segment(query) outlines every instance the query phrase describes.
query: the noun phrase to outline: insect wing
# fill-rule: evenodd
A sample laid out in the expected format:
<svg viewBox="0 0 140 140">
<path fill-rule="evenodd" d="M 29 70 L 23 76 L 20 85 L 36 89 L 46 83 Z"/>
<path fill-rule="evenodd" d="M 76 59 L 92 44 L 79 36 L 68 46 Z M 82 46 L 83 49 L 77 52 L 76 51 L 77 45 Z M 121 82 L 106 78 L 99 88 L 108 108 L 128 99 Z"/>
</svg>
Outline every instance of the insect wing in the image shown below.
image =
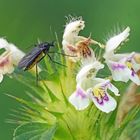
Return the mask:
<svg viewBox="0 0 140 140">
<path fill-rule="evenodd" d="M 36 47 L 33 49 L 22 58 L 18 65 L 18 68 L 23 69 L 27 67 L 29 66 L 27 65 L 30 65 L 33 61 L 34 63 L 34 60 L 38 57 L 36 56 L 40 55 L 40 53 L 45 49 L 43 48 Z"/>
</svg>

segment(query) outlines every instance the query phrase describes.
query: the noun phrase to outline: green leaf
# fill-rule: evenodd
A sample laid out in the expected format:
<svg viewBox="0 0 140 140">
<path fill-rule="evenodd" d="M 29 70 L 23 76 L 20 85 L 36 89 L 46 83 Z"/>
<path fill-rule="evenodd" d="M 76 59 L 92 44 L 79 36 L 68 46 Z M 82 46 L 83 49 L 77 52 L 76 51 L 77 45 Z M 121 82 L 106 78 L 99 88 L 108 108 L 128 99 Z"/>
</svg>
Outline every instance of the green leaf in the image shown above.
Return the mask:
<svg viewBox="0 0 140 140">
<path fill-rule="evenodd" d="M 57 127 L 57 125 L 56 124 L 52 126 L 47 124 L 48 123 L 33 122 L 31 123 L 27 123 L 23 124 L 16 128 L 14 132 L 14 136 L 13 140 L 52 140 L 56 131 Z"/>
<path fill-rule="evenodd" d="M 38 140 L 52 140 L 54 135 L 56 131 L 56 125 L 53 126 L 42 134 L 40 139 Z"/>
<path fill-rule="evenodd" d="M 43 84 L 46 89 L 47 90 L 50 97 L 52 101 L 52 102 L 59 101 L 59 100 L 49 88 L 44 82 L 43 80 L 42 82 Z"/>
<path fill-rule="evenodd" d="M 65 137 L 65 140 L 74 140 L 73 136 L 72 136 L 70 131 L 66 123 L 61 119 L 60 119 L 58 123 L 59 123 L 57 130 L 55 134 L 55 138 L 57 138 L 57 140 L 64 140 Z"/>
<path fill-rule="evenodd" d="M 24 105 L 22 106 L 26 107 L 24 108 L 28 107 L 26 108 L 30 110 L 26 110 L 27 112 L 25 113 L 31 117 L 31 118 L 35 118 L 35 122 L 36 121 L 39 119 L 44 120 L 42 121 L 50 122 L 50 123 L 54 122 L 54 117 L 56 116 L 52 113 L 48 111 L 46 111 L 48 110 L 44 108 L 46 107 L 39 104 L 34 103 L 30 101 L 30 102 L 20 98 L 7 94 L 7 96 L 8 96 L 16 100 L 20 103 Z"/>
<path fill-rule="evenodd" d="M 122 133 L 123 135 L 124 129 L 125 131 L 130 123 L 131 122 L 134 120 L 139 110 L 139 109 L 140 108 L 136 107 L 134 108 L 132 109 L 134 110 L 131 110 L 122 123 L 120 127 L 116 129 L 112 135 L 113 136 L 109 139 L 112 140 L 117 140 L 121 137 Z M 132 128 L 131 129 L 132 131 Z"/>
<path fill-rule="evenodd" d="M 126 123 L 116 130 L 114 132 L 110 139 L 111 140 L 118 140 L 121 135 L 122 134 L 124 130 L 127 126 L 129 122 L 127 123 Z"/>
<path fill-rule="evenodd" d="M 35 81 L 30 79 L 30 78 L 25 77 L 20 75 L 19 76 L 15 75 L 14 76 L 18 81 L 22 83 L 27 87 L 30 89 L 31 89 L 32 92 L 37 95 L 37 97 L 46 103 L 48 100 L 47 101 L 48 96 L 47 98 L 45 91 L 44 93 L 44 89 L 40 86 L 35 86 Z M 43 94 L 40 94 L 41 93 Z"/>
<path fill-rule="evenodd" d="M 69 103 L 66 96 L 65 96 L 61 82 L 61 81 L 60 79 L 60 84 L 61 90 L 64 100 L 67 106 Z"/>
<path fill-rule="evenodd" d="M 57 81 L 58 79 L 58 77 L 59 73 L 57 71 L 50 74 L 48 71 L 44 70 L 43 70 L 39 73 L 39 77 L 41 77 L 41 80 L 53 81 Z"/>
<path fill-rule="evenodd" d="M 48 109 L 48 112 L 52 114 L 56 117 L 58 118 L 62 116 L 64 114 L 60 112 L 50 111 Z"/>
</svg>

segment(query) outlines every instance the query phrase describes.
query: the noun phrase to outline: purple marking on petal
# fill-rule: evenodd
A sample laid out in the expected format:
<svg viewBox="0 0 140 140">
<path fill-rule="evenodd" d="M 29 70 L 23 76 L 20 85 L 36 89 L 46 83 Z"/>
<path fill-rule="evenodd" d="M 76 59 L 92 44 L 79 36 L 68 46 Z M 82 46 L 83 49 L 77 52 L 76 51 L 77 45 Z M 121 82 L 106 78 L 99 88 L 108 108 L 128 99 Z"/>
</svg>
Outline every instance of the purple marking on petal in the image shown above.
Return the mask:
<svg viewBox="0 0 140 140">
<path fill-rule="evenodd" d="M 97 101 L 100 105 L 103 105 L 103 99 L 101 99 L 103 98 L 99 99 L 96 97 L 95 97 Z"/>
<path fill-rule="evenodd" d="M 104 95 L 103 100 L 108 101 L 109 101 L 109 98 L 106 93 L 105 96 Z"/>
<path fill-rule="evenodd" d="M 78 97 L 79 95 L 82 99 L 86 98 L 86 96 L 84 92 L 83 93 L 83 89 L 82 91 L 79 87 L 76 92 L 76 96 Z"/>
<path fill-rule="evenodd" d="M 136 73 L 133 69 L 131 69 L 132 71 L 131 76 L 133 76 L 134 77 Z"/>
<path fill-rule="evenodd" d="M 122 69 L 122 70 L 125 69 L 125 66 L 120 64 L 114 64 L 116 63 L 112 64 L 112 68 L 113 70 L 117 70 Z"/>
<path fill-rule="evenodd" d="M 4 67 L 10 63 L 10 62 L 9 58 L 10 60 L 9 55 L 8 55 L 4 57 L 0 60 L 0 66 L 3 70 L 4 68 Z"/>
</svg>

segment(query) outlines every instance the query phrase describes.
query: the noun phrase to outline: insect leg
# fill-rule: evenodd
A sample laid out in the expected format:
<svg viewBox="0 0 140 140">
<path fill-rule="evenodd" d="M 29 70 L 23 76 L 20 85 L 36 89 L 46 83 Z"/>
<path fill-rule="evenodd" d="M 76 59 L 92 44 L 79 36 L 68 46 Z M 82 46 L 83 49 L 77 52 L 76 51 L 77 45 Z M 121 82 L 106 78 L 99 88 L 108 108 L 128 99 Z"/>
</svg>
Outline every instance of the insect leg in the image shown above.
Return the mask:
<svg viewBox="0 0 140 140">
<path fill-rule="evenodd" d="M 46 55 L 46 54 L 38 61 L 40 62 Z"/>
<path fill-rule="evenodd" d="M 49 58 L 52 62 L 62 66 L 67 67 L 67 66 L 60 63 L 53 60 L 49 54 L 47 52 L 47 54 Z"/>
</svg>

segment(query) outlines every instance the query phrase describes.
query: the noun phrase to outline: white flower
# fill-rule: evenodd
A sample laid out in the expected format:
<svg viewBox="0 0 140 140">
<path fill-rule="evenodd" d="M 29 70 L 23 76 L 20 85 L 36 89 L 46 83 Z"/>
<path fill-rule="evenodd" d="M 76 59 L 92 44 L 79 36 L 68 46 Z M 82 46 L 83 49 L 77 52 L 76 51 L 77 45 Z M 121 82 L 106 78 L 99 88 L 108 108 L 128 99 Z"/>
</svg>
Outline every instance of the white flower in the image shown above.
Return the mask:
<svg viewBox="0 0 140 140">
<path fill-rule="evenodd" d="M 117 55 L 118 54 L 114 55 L 114 58 L 116 57 L 117 58 L 116 60 L 118 61 L 115 61 L 115 59 L 113 60 L 109 59 L 111 60 L 106 60 L 108 66 L 112 73 L 113 78 L 115 81 L 119 81 L 128 82 L 129 78 L 131 80 L 138 85 L 140 85 L 140 80 L 137 74 L 137 72 L 140 68 L 140 64 L 137 64 L 134 58 L 135 54 L 133 51 L 131 54 L 124 56 L 123 54 L 122 56 L 120 55 L 117 56 Z"/>
<path fill-rule="evenodd" d="M 117 47 L 119 47 L 119 46 L 122 42 L 126 40 L 129 35 L 130 28 L 128 26 L 123 32 L 118 35 L 115 36 L 108 40 L 106 45 L 104 57 L 107 64 L 112 74 L 113 80 L 118 81 L 128 82 L 129 78 L 131 80 L 138 85 L 140 85 L 140 80 L 137 74 L 137 72 L 140 68 L 140 65 L 136 63 L 135 58 L 134 60 L 135 53 L 133 52 L 129 54 L 115 54 L 114 52 Z"/>
<path fill-rule="evenodd" d="M 80 31 L 84 29 L 85 25 L 84 23 L 86 23 L 81 19 L 83 18 L 73 18 L 66 24 L 63 36 L 63 42 L 62 40 L 63 49 L 65 53 L 66 54 L 72 56 L 76 56 L 74 57 L 69 57 L 70 60 L 74 62 L 76 62 L 80 60 L 80 59 L 77 55 L 77 50 L 78 52 L 76 45 L 77 42 L 82 40 L 78 38 L 80 37 L 78 35 Z"/>
<path fill-rule="evenodd" d="M 63 49 L 66 54 L 70 54 L 69 55 L 74 53 L 74 49 L 76 49 L 75 44 L 76 44 L 78 40 L 79 41 L 78 37 L 79 39 L 78 35 L 80 31 L 84 29 L 85 25 L 84 23 L 86 23 L 81 19 L 83 18 L 72 18 L 74 19 L 70 20 L 70 22 L 66 24 L 63 36 L 63 42 L 62 40 Z M 73 50 L 70 49 L 73 48 Z"/>
<path fill-rule="evenodd" d="M 71 17 L 72 19 L 66 24 L 63 36 L 63 42 L 62 40 L 63 49 L 65 53 L 66 54 L 71 56 L 73 57 L 68 57 L 72 62 L 76 62 L 81 60 L 82 64 L 84 64 L 90 61 L 91 62 L 93 62 L 95 58 L 95 56 L 93 50 L 89 48 L 90 44 L 99 45 L 102 49 L 103 45 L 96 41 L 91 39 L 90 37 L 88 38 L 81 36 L 79 36 L 79 32 L 84 29 L 85 25 L 85 23 L 80 16 L 80 18 L 77 18 Z"/>
<path fill-rule="evenodd" d="M 0 82 L 2 81 L 4 73 L 5 74 L 11 74 L 14 70 L 14 66 L 17 66 L 22 57 L 25 55 L 22 51 L 17 48 L 14 44 L 8 43 L 5 39 L 1 38 L 0 39 L 0 49 L 4 48 L 5 50 L 5 52 L 4 53 L 0 55 Z"/>
<path fill-rule="evenodd" d="M 117 103 L 116 103 L 115 99 L 108 94 L 107 89 L 111 89 L 110 90 L 115 93 L 115 95 L 119 96 L 118 92 L 119 92 L 117 88 L 110 83 L 110 80 L 106 80 L 99 78 L 95 78 L 95 77 L 97 73 L 100 69 L 104 68 L 104 65 L 97 61 L 93 62 L 95 63 L 88 64 L 82 67 L 80 71 L 78 73 L 76 77 L 77 86 L 76 87 L 76 91 L 69 97 L 69 101 L 77 110 L 81 110 L 85 109 L 89 104 L 91 100 L 95 105 L 98 108 L 102 111 L 108 113 L 116 108 Z"/>
<path fill-rule="evenodd" d="M 3 75 L 6 74 L 11 74 L 14 70 L 13 64 L 11 62 L 11 58 L 10 53 L 4 52 L 6 53 L 3 53 L 0 57 L 0 83 L 3 79 Z"/>
<path fill-rule="evenodd" d="M 25 54 L 24 52 L 17 48 L 14 44 L 6 42 L 8 41 L 3 38 L 0 38 L 0 48 L 4 48 L 7 52 L 9 52 L 12 58 L 11 58 L 14 65 L 18 65 L 18 64 L 21 59 L 21 57 L 22 59 Z"/>
<path fill-rule="evenodd" d="M 107 89 L 111 90 L 116 96 L 119 96 L 118 92 L 119 92 L 117 88 L 113 85 L 111 84 L 109 80 L 105 80 L 100 78 L 93 78 L 95 79 L 91 79 L 85 80 L 80 86 L 78 83 L 76 91 L 69 97 L 69 101 L 77 110 L 81 110 L 85 109 L 89 104 L 91 100 L 95 105 L 97 108 L 106 113 L 108 113 L 112 111 L 116 108 L 117 104 L 116 100 L 108 94 L 108 93 Z"/>
</svg>

